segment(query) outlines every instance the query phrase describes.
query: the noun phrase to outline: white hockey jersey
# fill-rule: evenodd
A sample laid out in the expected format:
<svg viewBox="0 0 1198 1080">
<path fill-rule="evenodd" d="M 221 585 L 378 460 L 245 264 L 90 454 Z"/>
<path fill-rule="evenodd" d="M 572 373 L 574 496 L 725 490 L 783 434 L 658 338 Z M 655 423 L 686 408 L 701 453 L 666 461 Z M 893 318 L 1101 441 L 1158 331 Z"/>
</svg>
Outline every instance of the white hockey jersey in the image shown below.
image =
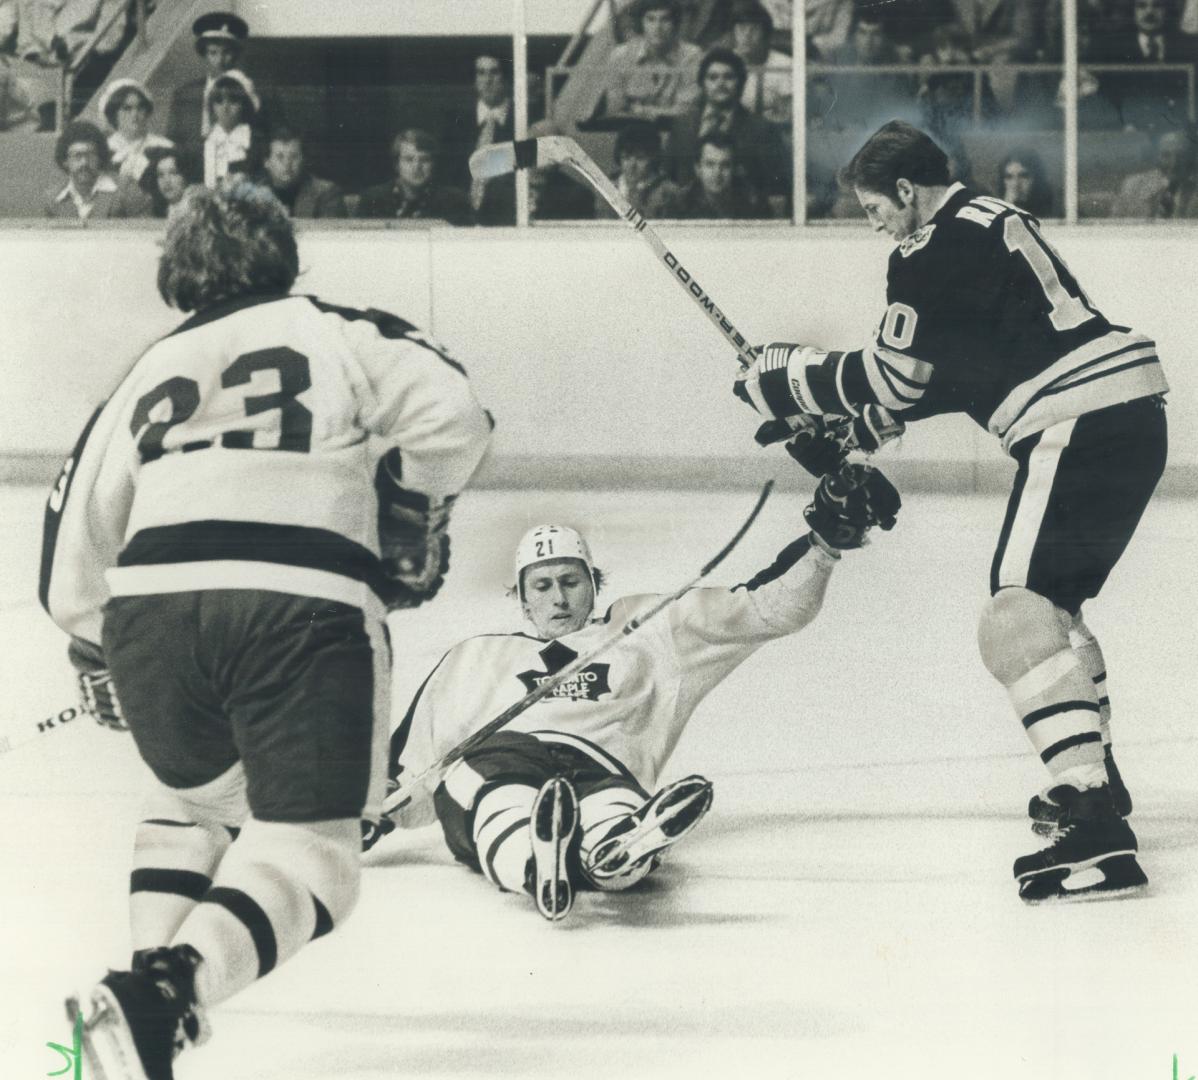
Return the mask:
<svg viewBox="0 0 1198 1080">
<path fill-rule="evenodd" d="M 629 775 L 651 792 L 697 705 L 728 674 L 767 641 L 802 630 L 818 613 L 835 559 L 803 539 L 787 547 L 772 567 L 735 589 L 710 587 L 691 590 L 514 720 L 503 730 L 527 732 L 542 740 L 567 743 L 584 752 L 614 774 Z M 399 781 L 416 776 L 549 676 L 594 647 L 599 640 L 660 599 L 655 595 L 634 595 L 616 600 L 603 618 L 551 642 L 525 633 L 484 635 L 468 639 L 447 652 L 419 690 L 394 736 L 392 754 L 403 768 Z M 418 790 L 396 820 L 409 828 L 432 821 L 432 804 Z"/>
<path fill-rule="evenodd" d="M 476 400 L 463 368 L 405 321 L 382 312 L 336 307 L 307 296 L 278 295 L 242 298 L 195 315 L 145 352 L 88 424 L 47 501 L 39 599 L 56 623 L 69 633 L 99 643 L 102 607 L 109 596 L 227 588 L 267 589 L 368 606 L 379 571 L 375 466 L 383 452 L 400 450 L 403 486 L 438 498 L 458 493 L 474 471 L 490 439 L 491 419 Z"/>
</svg>

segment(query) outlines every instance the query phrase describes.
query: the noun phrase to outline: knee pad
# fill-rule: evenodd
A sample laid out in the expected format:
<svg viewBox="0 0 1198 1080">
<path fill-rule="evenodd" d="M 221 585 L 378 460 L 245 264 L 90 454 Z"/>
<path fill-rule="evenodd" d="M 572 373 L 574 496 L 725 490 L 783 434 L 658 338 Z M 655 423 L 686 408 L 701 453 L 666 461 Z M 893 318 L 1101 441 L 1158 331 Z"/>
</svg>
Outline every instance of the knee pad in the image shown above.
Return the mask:
<svg viewBox="0 0 1198 1080">
<path fill-rule="evenodd" d="M 994 677 L 1005 686 L 1010 686 L 1025 674 L 1062 650 L 1070 647 L 1069 632 L 1073 620 L 1069 614 L 1046 598 L 1025 588 L 1011 587 L 1001 589 L 990 598 L 984 608 L 978 625 L 978 648 L 984 664 Z"/>
<path fill-rule="evenodd" d="M 205 784 L 189 788 L 172 788 L 155 779 L 143 802 L 143 819 L 158 818 L 175 821 L 194 822 L 207 826 L 219 826 L 236 829 L 249 815 L 244 769 L 240 763 L 236 763 L 217 778 Z"/>
<path fill-rule="evenodd" d="M 227 859 L 269 866 L 275 869 L 278 876 L 304 886 L 326 908 L 334 926 L 350 914 L 356 904 L 360 889 L 360 859 L 361 837 L 359 820 L 350 819 L 305 823 L 266 822 L 252 818 L 242 830 Z"/>
</svg>

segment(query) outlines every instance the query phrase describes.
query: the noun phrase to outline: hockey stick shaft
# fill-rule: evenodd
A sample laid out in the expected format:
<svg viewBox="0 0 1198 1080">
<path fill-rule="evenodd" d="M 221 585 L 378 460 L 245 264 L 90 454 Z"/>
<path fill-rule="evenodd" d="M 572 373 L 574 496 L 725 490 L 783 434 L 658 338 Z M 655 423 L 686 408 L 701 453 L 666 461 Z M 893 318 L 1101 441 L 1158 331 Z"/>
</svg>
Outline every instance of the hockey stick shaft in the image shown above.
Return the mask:
<svg viewBox="0 0 1198 1080">
<path fill-rule="evenodd" d="M 759 515 L 775 482 L 769 479 L 763 487 L 752 510 L 733 536 L 691 579 L 668 595 L 662 596 L 650 607 L 604 637 L 593 647 L 541 682 L 531 691 L 468 737 L 387 797 L 382 813 L 389 816 L 407 802 L 413 792 L 432 776 L 439 777 L 461 758 L 535 704 L 551 694 L 595 660 L 657 615 L 664 609 L 695 586 L 726 558 L 742 539 Z"/>
<path fill-rule="evenodd" d="M 40 737 L 61 729 L 85 714 L 81 709 L 72 706 L 64 709 L 52 716 L 36 722 L 23 721 L 18 731 L 11 735 L 0 736 L 0 755 L 13 751 L 28 743 L 36 740 Z"/>
<path fill-rule="evenodd" d="M 669 248 L 640 212 L 631 204 L 591 158 L 570 138 L 563 136 L 545 136 L 511 143 L 498 144 L 476 151 L 470 160 L 471 173 L 477 178 L 484 179 L 520 169 L 559 165 L 567 167 L 603 198 L 618 216 L 628 224 L 653 250 L 659 262 L 719 331 L 737 353 L 743 367 L 750 367 L 754 359 L 753 348 L 727 315 Z"/>
</svg>

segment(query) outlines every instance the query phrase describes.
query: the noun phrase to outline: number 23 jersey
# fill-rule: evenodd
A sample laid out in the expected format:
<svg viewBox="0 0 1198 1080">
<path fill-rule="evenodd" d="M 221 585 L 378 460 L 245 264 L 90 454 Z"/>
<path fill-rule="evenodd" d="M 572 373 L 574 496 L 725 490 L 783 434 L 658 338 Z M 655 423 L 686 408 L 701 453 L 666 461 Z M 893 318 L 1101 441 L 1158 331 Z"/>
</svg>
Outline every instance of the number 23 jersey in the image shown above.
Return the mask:
<svg viewBox="0 0 1198 1080">
<path fill-rule="evenodd" d="M 1001 440 L 1005 448 L 1062 420 L 1168 390 L 1153 341 L 1126 327 L 1112 325 L 1087 296 L 1057 252 L 1041 236 L 1037 219 L 1004 201 L 972 193 L 955 183 L 929 222 L 899 244 L 889 259 L 887 286 L 888 306 L 873 344 L 855 352 L 831 354 L 816 396 L 827 412 L 846 412 L 845 405 L 881 404 L 909 421 L 944 413 L 963 411 Z"/>
<path fill-rule="evenodd" d="M 95 642 L 100 638 L 101 607 L 109 595 L 255 587 L 365 606 L 374 603 L 371 586 L 378 573 L 377 503 L 373 470 L 383 452 L 400 450 L 404 486 L 436 498 L 458 493 L 473 473 L 489 441 L 491 420 L 476 400 L 463 369 L 406 321 L 384 313 L 336 307 L 306 296 L 277 294 L 234 301 L 195 315 L 146 351 L 87 425 L 49 500 L 44 531 L 40 591 L 42 604 L 61 628 Z"/>
</svg>

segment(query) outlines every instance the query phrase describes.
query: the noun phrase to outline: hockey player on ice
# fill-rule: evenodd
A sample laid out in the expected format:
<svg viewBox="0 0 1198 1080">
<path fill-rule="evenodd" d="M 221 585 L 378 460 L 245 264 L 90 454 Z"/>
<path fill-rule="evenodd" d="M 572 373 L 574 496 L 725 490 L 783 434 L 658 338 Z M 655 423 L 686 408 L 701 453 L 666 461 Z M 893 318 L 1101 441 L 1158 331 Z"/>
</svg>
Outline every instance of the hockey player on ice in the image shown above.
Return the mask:
<svg viewBox="0 0 1198 1080">
<path fill-rule="evenodd" d="M 857 464 L 822 481 L 805 516 L 811 531 L 785 548 L 773 563 L 740 586 L 693 588 L 450 767 L 430 798 L 418 792 L 397 813 L 398 823 L 409 828 L 439 819 L 447 845 L 455 858 L 478 871 L 502 891 L 528 891 L 545 919 L 560 920 L 570 912 L 576 887 L 615 891 L 629 889 L 652 871 L 665 850 L 691 832 L 712 804 L 712 783 L 695 775 L 658 787 L 659 777 L 695 708 L 713 688 L 763 644 L 801 630 L 816 616 L 841 550 L 861 547 L 871 525 L 893 526 L 899 495 L 879 471 Z M 659 599 L 656 595 L 625 595 L 595 618 L 596 598 L 603 580 L 583 536 L 561 524 L 536 526 L 520 540 L 515 555 L 516 591 L 530 631 L 474 636 L 451 649 L 426 679 L 391 738 L 392 777 L 402 787 L 404 775 L 416 776 L 517 700 Z M 395 826 L 389 817 L 367 835 L 367 847 Z"/>
<path fill-rule="evenodd" d="M 164 300 L 192 316 L 142 354 L 85 429 L 47 504 L 40 596 L 50 616 L 71 638 L 70 652 L 91 710 L 110 725 L 126 722 L 152 776 L 135 833 L 130 888 L 131 963 L 68 1001 L 69 1016 L 82 1018 L 87 1075 L 108 1080 L 171 1080 L 175 1054 L 205 1037 L 204 1015 L 346 920 L 358 900 L 362 814 L 380 811 L 386 771 L 390 663 L 383 632 L 384 605 L 414 606 L 435 596 L 448 566 L 448 512 L 487 448 L 491 425 L 462 368 L 398 316 L 331 305 L 290 291 L 299 270 L 297 243 L 286 210 L 267 189 L 234 179 L 216 191 L 194 191 L 167 229 L 157 282 Z"/>
<path fill-rule="evenodd" d="M 873 227 L 899 242 L 888 261 L 887 308 L 875 340 L 863 349 L 836 351 L 785 343 L 770 344 L 735 388 L 773 425 L 798 416 L 855 416 L 881 406 L 902 422 L 947 413 L 963 412 L 998 438 L 1017 468 L 992 564 L 989 599 L 980 619 L 978 638 L 983 663 L 1005 690 L 1051 779 L 1028 806 L 1035 831 L 1052 837 L 1051 845 L 1014 861 L 1019 896 L 1029 903 L 1129 893 L 1148 884 L 1127 819 L 1132 803 L 1112 756 L 1106 667 L 1101 648 L 1082 617 L 1082 603 L 1097 596 L 1125 549 L 1164 469 L 1167 443 L 1164 395 L 1168 388 L 1153 342 L 1141 333 L 1112 323 L 1096 308 L 1029 214 L 1002 200 L 975 194 L 949 178 L 946 155 L 924 132 L 895 120 L 871 135 L 844 173 Z"/>
</svg>

